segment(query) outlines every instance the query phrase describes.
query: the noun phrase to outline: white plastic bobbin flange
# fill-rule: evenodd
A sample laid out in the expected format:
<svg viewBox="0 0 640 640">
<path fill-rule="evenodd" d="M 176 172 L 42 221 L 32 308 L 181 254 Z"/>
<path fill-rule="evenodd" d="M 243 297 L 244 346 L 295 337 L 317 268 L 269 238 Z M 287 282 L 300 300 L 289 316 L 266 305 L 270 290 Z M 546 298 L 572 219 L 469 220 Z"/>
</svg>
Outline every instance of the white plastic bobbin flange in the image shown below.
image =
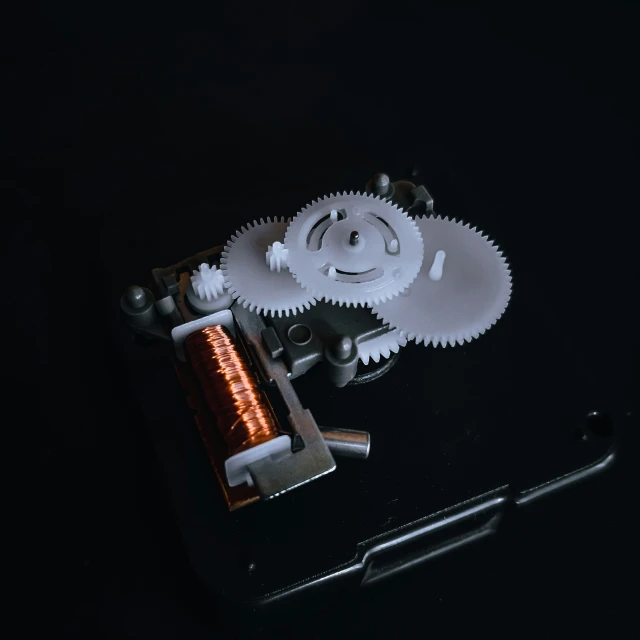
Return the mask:
<svg viewBox="0 0 640 640">
<path fill-rule="evenodd" d="M 250 486 L 254 485 L 248 466 L 253 463 L 268 458 L 275 462 L 287 454 L 291 452 L 291 441 L 290 436 L 285 434 L 239 453 L 229 458 L 225 462 L 225 467 L 228 485 L 232 487 L 246 483 Z"/>
<path fill-rule="evenodd" d="M 177 357 L 183 362 L 187 361 L 184 349 L 184 341 L 191 333 L 211 326 L 222 325 L 235 337 L 235 326 L 232 312 L 227 309 L 177 326 L 172 329 L 171 333 Z"/>
</svg>

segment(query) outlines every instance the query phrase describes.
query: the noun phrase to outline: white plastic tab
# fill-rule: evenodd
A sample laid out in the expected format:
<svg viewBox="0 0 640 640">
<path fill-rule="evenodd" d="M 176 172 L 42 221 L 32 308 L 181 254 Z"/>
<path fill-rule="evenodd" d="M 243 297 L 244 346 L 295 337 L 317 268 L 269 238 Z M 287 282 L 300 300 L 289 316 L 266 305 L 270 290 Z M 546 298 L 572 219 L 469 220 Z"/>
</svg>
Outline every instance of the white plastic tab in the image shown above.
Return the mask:
<svg viewBox="0 0 640 640">
<path fill-rule="evenodd" d="M 434 260 L 431 268 L 429 272 L 429 278 L 433 281 L 440 281 L 442 277 L 443 273 L 443 267 L 446 256 L 445 251 L 441 250 L 436 252 Z"/>
<path fill-rule="evenodd" d="M 231 488 L 245 483 L 252 487 L 254 484 L 247 466 L 261 459 L 270 458 L 275 462 L 284 455 L 291 452 L 291 440 L 289 435 L 283 435 L 239 453 L 227 459 L 225 463 L 228 484 Z"/>
</svg>

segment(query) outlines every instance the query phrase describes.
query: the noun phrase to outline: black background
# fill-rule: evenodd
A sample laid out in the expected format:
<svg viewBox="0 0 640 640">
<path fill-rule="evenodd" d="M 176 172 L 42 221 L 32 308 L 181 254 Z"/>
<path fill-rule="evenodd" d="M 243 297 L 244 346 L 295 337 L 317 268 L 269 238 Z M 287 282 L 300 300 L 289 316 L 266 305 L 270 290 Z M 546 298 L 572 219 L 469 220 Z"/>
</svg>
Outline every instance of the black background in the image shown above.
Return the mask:
<svg viewBox="0 0 640 640">
<path fill-rule="evenodd" d="M 626 3 L 570 9 L 530 4 L 499 9 L 343 2 L 212 6 L 205 10 L 99 2 L 15 8 L 3 23 L 5 54 L 2 139 L 2 209 L 11 229 L 4 242 L 5 274 L 10 289 L 8 311 L 18 352 L 11 398 L 30 425 L 25 460 L 14 492 L 27 513 L 18 532 L 29 548 L 23 559 L 29 620 L 89 637 L 199 637 L 234 632 L 187 565 L 152 453 L 128 397 L 112 342 L 119 293 L 131 282 L 143 281 L 150 267 L 168 264 L 221 241 L 245 221 L 276 212 L 294 213 L 305 201 L 331 191 L 361 188 L 372 172 L 383 168 L 399 179 L 419 165 L 442 213 L 459 214 L 510 240 L 509 256 L 536 272 L 546 314 L 552 314 L 561 335 L 585 356 L 587 374 L 600 382 L 597 407 L 629 415 L 621 463 L 606 476 L 545 502 L 493 539 L 356 596 L 321 614 L 283 616 L 277 633 L 314 636 L 342 633 L 394 636 L 435 633 L 441 635 L 608 632 L 623 638 L 638 633 L 632 609 L 637 561 L 633 527 L 636 481 L 637 335 L 638 99 L 638 7 Z M 265 621 L 253 623 L 256 634 L 273 630 Z"/>
</svg>

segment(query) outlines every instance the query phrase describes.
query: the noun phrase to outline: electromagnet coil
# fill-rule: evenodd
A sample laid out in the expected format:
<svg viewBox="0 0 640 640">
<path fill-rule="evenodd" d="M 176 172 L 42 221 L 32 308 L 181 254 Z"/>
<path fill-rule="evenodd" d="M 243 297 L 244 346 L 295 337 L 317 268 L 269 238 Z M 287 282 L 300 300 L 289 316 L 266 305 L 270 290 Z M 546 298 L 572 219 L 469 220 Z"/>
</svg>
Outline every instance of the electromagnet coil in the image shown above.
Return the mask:
<svg viewBox="0 0 640 640">
<path fill-rule="evenodd" d="M 232 456 L 273 439 L 279 436 L 276 420 L 253 372 L 237 350 L 232 338 L 224 327 L 217 325 L 198 330 L 187 337 L 185 341 L 185 349 L 190 363 L 200 384 L 203 395 L 208 407 L 215 418 L 219 430 L 228 448 L 228 455 Z"/>
</svg>

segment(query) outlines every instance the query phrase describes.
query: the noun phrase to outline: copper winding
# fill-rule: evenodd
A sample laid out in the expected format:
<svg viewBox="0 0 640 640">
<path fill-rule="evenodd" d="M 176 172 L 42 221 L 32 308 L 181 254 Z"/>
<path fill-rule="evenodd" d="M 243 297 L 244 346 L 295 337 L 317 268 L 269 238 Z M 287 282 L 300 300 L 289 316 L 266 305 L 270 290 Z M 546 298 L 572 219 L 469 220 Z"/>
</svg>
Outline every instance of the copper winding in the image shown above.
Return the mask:
<svg viewBox="0 0 640 640">
<path fill-rule="evenodd" d="M 231 337 L 222 326 L 212 326 L 195 332 L 185 339 L 185 348 L 192 366 L 198 379 L 207 404 L 216 419 L 217 425 L 228 447 L 230 456 L 265 442 L 279 436 L 276 423 L 262 391 L 258 387 L 257 379 L 239 353 Z"/>
</svg>

